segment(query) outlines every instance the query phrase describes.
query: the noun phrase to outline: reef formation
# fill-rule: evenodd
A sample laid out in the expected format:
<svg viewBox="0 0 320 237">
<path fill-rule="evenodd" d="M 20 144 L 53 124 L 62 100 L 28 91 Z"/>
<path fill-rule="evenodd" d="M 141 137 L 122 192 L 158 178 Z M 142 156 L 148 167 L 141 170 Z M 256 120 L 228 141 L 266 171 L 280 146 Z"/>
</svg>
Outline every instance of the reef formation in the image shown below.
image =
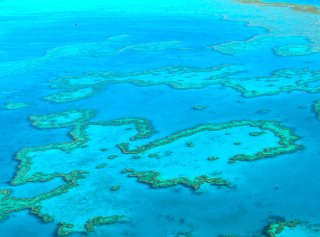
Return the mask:
<svg viewBox="0 0 320 237">
<path fill-rule="evenodd" d="M 288 57 L 295 56 L 303 56 L 317 53 L 320 51 L 319 34 L 316 29 L 319 29 L 319 20 L 320 8 L 316 6 L 281 2 L 273 2 L 258 0 L 233 0 L 234 3 L 216 3 L 216 7 L 220 8 L 222 4 L 229 10 L 225 12 L 228 20 L 245 22 L 250 26 L 265 28 L 266 32 L 262 34 L 256 35 L 247 40 L 239 41 L 233 41 L 215 45 L 211 47 L 215 51 L 230 55 L 244 54 L 248 52 L 256 50 L 264 46 L 269 46 L 273 47 L 273 52 L 278 56 Z M 245 14 L 240 13 L 244 4 L 246 8 Z M 273 20 L 265 20 L 271 18 Z"/>
<path fill-rule="evenodd" d="M 217 124 L 204 124 L 175 133 L 162 138 L 153 140 L 154 128 L 148 120 L 141 118 L 126 118 L 100 122 L 93 122 L 94 110 L 70 110 L 54 114 L 29 116 L 33 126 L 41 129 L 64 128 L 71 128 L 70 134 L 73 141 L 51 144 L 39 147 L 24 148 L 17 154 L 16 159 L 20 162 L 18 170 L 12 182 L 13 187 L 30 183 L 38 184 L 62 178 L 63 183 L 50 191 L 26 198 L 14 196 L 11 189 L 1 190 L 0 219 L 4 220 L 13 212 L 24 210 L 29 210 L 46 222 L 54 222 L 58 224 L 58 236 L 65 236 L 77 232 L 93 232 L 96 226 L 118 223 L 126 223 L 130 218 L 130 202 L 125 205 L 121 205 L 123 196 L 129 195 L 132 185 L 128 176 L 138 179 L 136 185 L 145 184 L 155 189 L 160 188 L 169 188 L 173 186 L 180 185 L 196 190 L 208 185 L 226 187 L 230 187 L 234 181 L 226 179 L 223 174 L 216 172 L 214 166 L 210 167 L 209 162 L 225 162 L 227 166 L 236 161 L 250 161 L 277 156 L 294 152 L 302 148 L 297 142 L 300 138 L 291 130 L 276 122 L 270 121 L 234 121 Z M 227 158 L 219 154 L 219 159 L 207 160 L 219 150 L 209 149 L 196 160 L 191 151 L 199 154 L 198 149 L 203 150 L 203 146 L 216 146 L 211 142 L 203 143 L 203 139 L 207 140 L 208 133 L 215 137 L 220 137 L 227 129 L 230 135 L 223 137 L 223 143 L 232 144 L 233 134 L 246 133 L 246 141 L 241 141 L 239 153 L 243 144 L 251 145 L 261 137 L 270 140 L 263 146 L 252 148 L 252 154 L 237 154 Z M 181 157 L 182 152 L 187 149 L 190 153 L 188 157 Z M 151 158 L 149 154 L 159 154 L 157 159 Z M 81 216 L 76 215 L 83 209 L 87 211 Z M 132 159 L 132 154 L 142 156 L 138 159 Z M 100 189 L 105 189 L 102 195 L 96 196 Z M 111 155 L 118 157 L 110 160 L 106 157 Z M 185 166 L 187 161 L 189 169 L 181 168 Z M 83 203 L 83 198 L 92 200 Z M 187 148 L 186 143 L 194 144 Z M 251 133 L 262 133 L 258 136 Z M 107 200 L 113 200 L 109 205 Z M 130 149 L 131 145 L 136 148 Z"/>
<path fill-rule="evenodd" d="M 311 237 L 315 237 L 319 235 L 320 230 L 320 226 L 316 224 L 311 224 L 303 222 L 299 220 L 288 221 L 282 220 L 284 221 L 280 221 L 274 222 L 272 223 L 267 226 L 264 234 L 268 237 L 288 237 L 292 236 Z"/>
<path fill-rule="evenodd" d="M 19 102 L 7 102 L 9 103 L 5 103 L 2 107 L 3 109 L 10 110 L 16 110 L 26 108 L 30 106 L 30 104 L 29 103 Z"/>
<path fill-rule="evenodd" d="M 99 73 L 89 73 L 82 75 L 57 79 L 51 82 L 51 88 L 61 90 L 45 97 L 46 100 L 56 103 L 63 103 L 91 97 L 108 85 L 122 83 L 130 83 L 139 86 L 167 85 L 175 89 L 199 89 L 207 86 L 220 85 L 237 90 L 243 97 L 251 98 L 254 97 L 275 95 L 281 93 L 296 91 L 300 91 L 310 93 L 320 93 L 320 86 L 317 84 L 320 80 L 320 71 L 308 69 L 285 69 L 277 70 L 266 76 L 248 77 L 237 75 L 244 72 L 244 67 L 237 65 L 222 65 L 205 69 L 178 66 L 176 67 L 167 67 L 158 69 L 139 72 L 127 73 L 117 73 L 113 72 Z M 204 107 L 195 106 L 194 109 L 204 109 Z"/>
</svg>

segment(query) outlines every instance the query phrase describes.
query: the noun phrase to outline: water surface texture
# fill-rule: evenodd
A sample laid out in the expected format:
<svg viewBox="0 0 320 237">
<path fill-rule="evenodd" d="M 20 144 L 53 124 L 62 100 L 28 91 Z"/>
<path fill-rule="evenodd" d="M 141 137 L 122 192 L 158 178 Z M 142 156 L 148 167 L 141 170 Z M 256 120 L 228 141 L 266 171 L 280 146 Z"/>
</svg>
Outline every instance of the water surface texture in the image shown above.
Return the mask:
<svg viewBox="0 0 320 237">
<path fill-rule="evenodd" d="M 320 13 L 319 0 L 192 0 L 81 1 L 1 0 L 0 5 L 0 73 L 0 235 L 4 237 L 100 236 L 109 237 L 320 237 L 320 171 Z"/>
</svg>

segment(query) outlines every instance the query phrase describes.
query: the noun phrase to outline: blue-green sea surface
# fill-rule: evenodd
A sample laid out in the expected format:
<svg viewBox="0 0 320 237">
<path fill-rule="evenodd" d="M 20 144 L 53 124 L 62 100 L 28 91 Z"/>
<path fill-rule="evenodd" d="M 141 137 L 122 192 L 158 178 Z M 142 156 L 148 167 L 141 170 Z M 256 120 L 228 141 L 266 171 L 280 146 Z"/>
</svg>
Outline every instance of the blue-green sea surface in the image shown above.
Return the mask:
<svg viewBox="0 0 320 237">
<path fill-rule="evenodd" d="M 178 0 L 174 1 L 160 0 L 79 1 L 3 0 L 0 5 L 0 232 L 3 237 L 89 236 L 132 237 L 320 237 L 319 190 L 320 140 L 320 13 L 317 1 Z"/>
</svg>

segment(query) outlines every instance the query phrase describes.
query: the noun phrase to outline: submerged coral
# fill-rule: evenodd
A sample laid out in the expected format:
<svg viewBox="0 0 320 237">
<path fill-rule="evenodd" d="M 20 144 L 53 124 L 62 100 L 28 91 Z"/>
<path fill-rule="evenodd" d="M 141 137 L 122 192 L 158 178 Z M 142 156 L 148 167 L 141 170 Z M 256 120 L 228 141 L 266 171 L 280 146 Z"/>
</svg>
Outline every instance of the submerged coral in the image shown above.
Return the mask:
<svg viewBox="0 0 320 237">
<path fill-rule="evenodd" d="M 21 198 L 13 197 L 11 190 L 2 190 L 0 207 L 1 219 L 5 219 L 12 212 L 28 209 L 46 221 L 59 221 L 58 235 L 63 236 L 75 232 L 90 232 L 94 230 L 94 226 L 104 224 L 111 224 L 122 220 L 127 215 L 125 210 L 111 209 L 109 205 L 100 210 L 96 209 L 97 200 L 90 204 L 72 201 L 74 210 L 81 209 L 84 204 L 88 210 L 93 210 L 78 220 L 73 220 L 68 217 L 62 217 L 58 208 L 51 209 L 53 203 L 66 206 L 71 200 L 75 200 L 83 195 L 91 195 L 88 190 L 93 190 L 94 195 L 99 189 L 96 178 L 106 174 L 107 180 L 115 174 L 123 173 L 130 177 L 136 177 L 139 183 L 145 183 L 154 188 L 164 188 L 178 185 L 182 185 L 195 190 L 199 189 L 205 184 L 210 184 L 214 186 L 230 186 L 230 182 L 224 178 L 220 174 L 212 175 L 212 171 L 198 170 L 199 174 L 184 170 L 185 173 L 181 173 L 178 168 L 181 161 L 177 160 L 175 164 L 177 174 L 165 170 L 170 167 L 163 163 L 158 165 L 157 170 L 149 170 L 158 159 L 150 159 L 146 162 L 149 150 L 161 148 L 161 152 L 157 155 L 164 159 L 173 159 L 172 154 L 168 156 L 166 147 L 181 140 L 182 145 L 180 149 L 195 149 L 199 146 L 185 147 L 184 137 L 189 139 L 193 136 L 198 136 L 205 132 L 217 132 L 232 128 L 243 127 L 245 132 L 250 127 L 274 134 L 279 140 L 277 145 L 263 150 L 252 155 L 239 154 L 230 158 L 228 162 L 243 161 L 253 161 L 296 151 L 302 147 L 295 142 L 299 139 L 290 129 L 272 121 L 234 121 L 217 124 L 205 124 L 184 130 L 130 149 L 130 144 L 140 143 L 146 139 L 151 139 L 154 132 L 152 125 L 149 121 L 141 118 L 127 118 L 101 122 L 90 122 L 94 112 L 90 110 L 70 110 L 55 114 L 30 116 L 33 126 L 44 129 L 66 127 L 72 128 L 71 135 L 73 140 L 69 142 L 52 144 L 46 146 L 25 148 L 18 153 L 16 158 L 20 161 L 19 169 L 12 181 L 12 185 L 23 185 L 30 182 L 46 182 L 58 178 L 63 178 L 64 184 L 48 192 L 29 198 Z M 112 197 L 118 193 L 126 192 L 127 187 L 119 180 L 116 184 L 110 185 L 109 190 L 105 190 L 106 198 Z M 92 146 L 91 143 L 96 144 L 95 140 L 107 142 L 100 147 Z M 105 154 L 119 157 L 108 161 Z M 132 153 L 141 155 L 140 159 L 132 159 Z M 108 140 L 108 133 L 112 134 L 113 140 Z M 134 167 L 130 169 L 124 167 L 129 164 Z M 101 217 L 101 211 L 109 215 Z M 64 166 L 62 167 L 59 160 L 63 160 Z M 209 160 L 217 160 L 213 155 Z M 203 162 L 209 162 L 204 156 Z M 103 156 L 105 163 L 100 163 Z M 122 159 L 126 159 L 126 163 L 123 163 Z M 87 152 L 81 153 L 84 148 Z M 90 154 L 89 158 L 84 154 Z"/>
</svg>

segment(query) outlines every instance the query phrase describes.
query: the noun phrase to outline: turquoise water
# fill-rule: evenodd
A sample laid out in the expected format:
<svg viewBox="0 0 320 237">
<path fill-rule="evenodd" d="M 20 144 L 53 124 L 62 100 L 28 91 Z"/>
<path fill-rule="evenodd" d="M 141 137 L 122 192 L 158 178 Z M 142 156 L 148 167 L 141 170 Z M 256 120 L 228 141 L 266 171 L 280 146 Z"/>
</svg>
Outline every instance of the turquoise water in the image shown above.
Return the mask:
<svg viewBox="0 0 320 237">
<path fill-rule="evenodd" d="M 3 237 L 42 236 L 81 236 L 214 237 L 230 236 L 249 237 L 272 236 L 307 237 L 320 236 L 319 191 L 320 119 L 320 57 L 319 10 L 304 11 L 305 4 L 317 5 L 317 1 L 287 1 L 301 4 L 295 10 L 288 4 L 243 3 L 229 0 L 204 1 L 200 0 L 159 1 L 84 1 L 80 3 L 70 0 L 62 4 L 55 1 L 6 1 L 0 1 L 0 126 L 1 130 L 0 145 L 0 232 Z"/>
</svg>

